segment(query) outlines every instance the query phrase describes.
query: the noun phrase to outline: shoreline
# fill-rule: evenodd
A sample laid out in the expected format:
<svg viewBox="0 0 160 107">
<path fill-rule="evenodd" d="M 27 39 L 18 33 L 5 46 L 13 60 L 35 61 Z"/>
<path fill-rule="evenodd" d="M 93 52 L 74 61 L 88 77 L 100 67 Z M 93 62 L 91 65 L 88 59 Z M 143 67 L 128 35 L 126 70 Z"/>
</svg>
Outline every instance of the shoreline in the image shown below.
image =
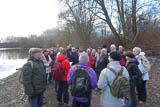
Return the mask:
<svg viewBox="0 0 160 107">
<path fill-rule="evenodd" d="M 7 77 L 0 80 L 0 88 L 1 86 L 0 95 L 0 107 L 24 107 L 25 104 L 27 100 L 27 96 L 24 94 L 23 85 L 19 83 L 19 73 L 21 72 L 17 71 L 18 72 L 14 73 L 11 75 Z"/>
</svg>

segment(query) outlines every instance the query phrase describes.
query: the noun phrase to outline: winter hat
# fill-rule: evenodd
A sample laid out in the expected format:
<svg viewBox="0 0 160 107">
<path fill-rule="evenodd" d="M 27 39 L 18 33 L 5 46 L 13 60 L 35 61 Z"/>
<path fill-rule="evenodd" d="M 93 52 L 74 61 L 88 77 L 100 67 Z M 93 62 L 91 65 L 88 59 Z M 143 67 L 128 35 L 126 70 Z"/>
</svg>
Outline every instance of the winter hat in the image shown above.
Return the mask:
<svg viewBox="0 0 160 107">
<path fill-rule="evenodd" d="M 133 53 L 132 52 L 128 52 L 124 55 L 130 58 L 134 58 L 135 57 Z"/>
<path fill-rule="evenodd" d="M 85 52 L 84 52 L 80 54 L 79 58 L 79 62 L 84 62 L 88 63 L 89 62 L 89 58 L 87 53 Z"/>
<path fill-rule="evenodd" d="M 43 55 L 46 51 L 47 53 L 47 49 L 44 49 L 43 51 Z"/>
<path fill-rule="evenodd" d="M 31 56 L 35 54 L 36 53 L 41 53 L 42 50 L 39 48 L 30 48 L 29 51 L 29 56 Z"/>
<path fill-rule="evenodd" d="M 121 59 L 121 54 L 119 52 L 115 51 L 113 51 L 110 55 L 111 58 L 116 61 L 120 61 Z"/>
<path fill-rule="evenodd" d="M 102 48 L 107 48 L 107 46 L 105 45 L 103 45 Z"/>
</svg>

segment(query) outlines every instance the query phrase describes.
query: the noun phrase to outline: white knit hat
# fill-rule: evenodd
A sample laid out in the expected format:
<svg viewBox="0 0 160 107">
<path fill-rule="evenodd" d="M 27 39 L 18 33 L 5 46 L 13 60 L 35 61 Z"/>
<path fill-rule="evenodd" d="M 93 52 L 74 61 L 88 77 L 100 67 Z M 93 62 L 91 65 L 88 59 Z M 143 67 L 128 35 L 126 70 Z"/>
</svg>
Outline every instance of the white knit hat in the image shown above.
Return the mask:
<svg viewBox="0 0 160 107">
<path fill-rule="evenodd" d="M 79 58 L 79 62 L 84 62 L 88 63 L 89 62 L 89 58 L 87 53 L 85 52 L 84 52 L 80 54 Z"/>
</svg>

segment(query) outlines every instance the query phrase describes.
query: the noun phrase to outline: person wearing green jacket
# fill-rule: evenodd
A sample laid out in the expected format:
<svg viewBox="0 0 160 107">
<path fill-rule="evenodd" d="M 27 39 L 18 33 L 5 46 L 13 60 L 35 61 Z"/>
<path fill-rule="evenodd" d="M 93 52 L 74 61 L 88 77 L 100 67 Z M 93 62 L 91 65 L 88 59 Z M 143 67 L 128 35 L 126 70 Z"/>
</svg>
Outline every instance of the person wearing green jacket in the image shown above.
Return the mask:
<svg viewBox="0 0 160 107">
<path fill-rule="evenodd" d="M 28 95 L 29 99 L 29 107 L 42 107 L 43 101 L 43 94 L 46 88 L 47 83 L 46 78 L 45 70 L 43 62 L 41 59 L 41 49 L 37 48 L 31 48 L 29 51 L 29 58 L 27 62 L 28 63 L 25 63 L 22 70 L 23 70 L 23 82 L 25 94 Z"/>
</svg>

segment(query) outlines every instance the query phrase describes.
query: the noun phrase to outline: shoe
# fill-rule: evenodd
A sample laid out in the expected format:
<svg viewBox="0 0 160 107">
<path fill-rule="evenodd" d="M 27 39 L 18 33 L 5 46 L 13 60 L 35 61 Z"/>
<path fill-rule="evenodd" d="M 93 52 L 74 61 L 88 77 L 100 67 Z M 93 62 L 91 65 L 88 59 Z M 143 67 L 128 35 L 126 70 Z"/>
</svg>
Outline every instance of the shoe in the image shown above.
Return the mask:
<svg viewBox="0 0 160 107">
<path fill-rule="evenodd" d="M 43 104 L 42 105 L 48 104 L 46 103 L 48 102 L 43 102 Z"/>
<path fill-rule="evenodd" d="M 65 103 L 64 106 L 65 107 L 70 107 L 70 105 Z"/>
<path fill-rule="evenodd" d="M 59 103 L 56 105 L 61 106 L 64 104 L 62 102 L 57 102 Z"/>
<path fill-rule="evenodd" d="M 139 101 L 139 104 L 143 104 L 144 102 L 143 101 Z"/>
</svg>

